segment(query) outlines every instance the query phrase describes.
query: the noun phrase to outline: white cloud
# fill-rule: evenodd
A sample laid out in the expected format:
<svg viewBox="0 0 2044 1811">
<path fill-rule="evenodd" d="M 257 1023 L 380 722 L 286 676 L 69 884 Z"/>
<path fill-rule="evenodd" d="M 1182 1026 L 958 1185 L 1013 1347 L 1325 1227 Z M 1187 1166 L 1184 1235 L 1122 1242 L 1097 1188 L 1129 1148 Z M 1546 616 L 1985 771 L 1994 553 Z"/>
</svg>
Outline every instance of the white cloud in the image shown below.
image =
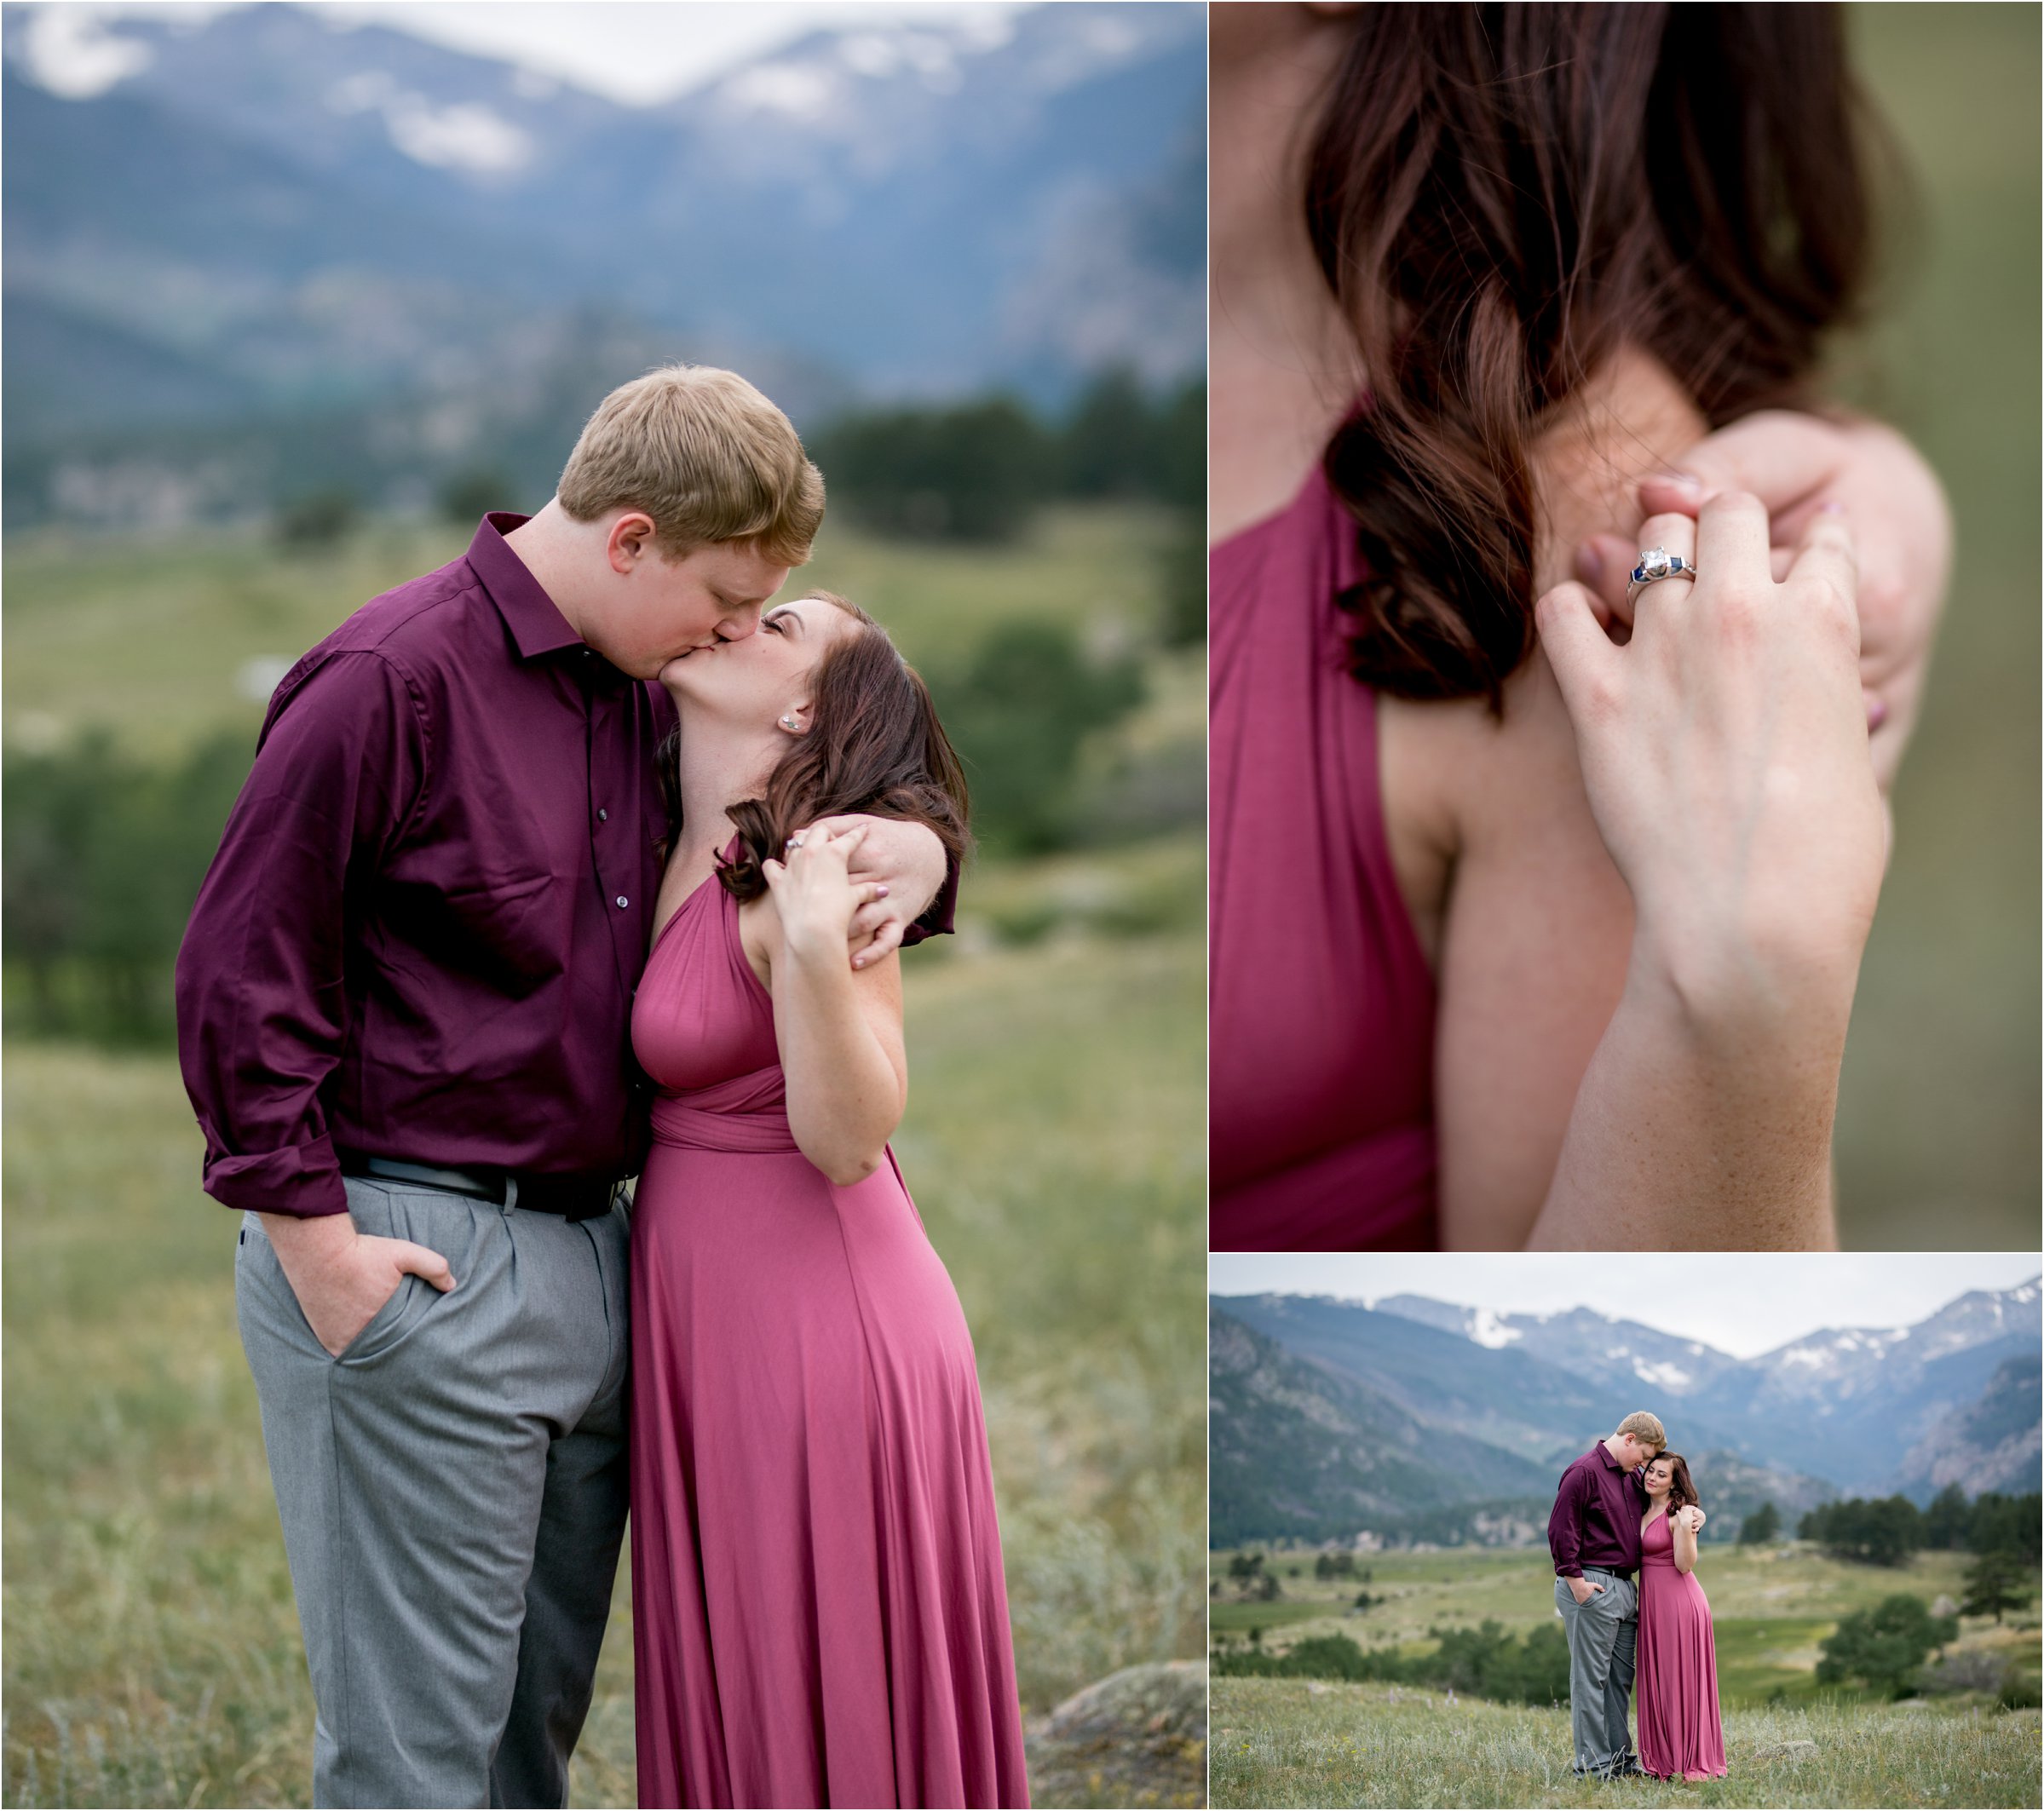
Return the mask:
<svg viewBox="0 0 2044 1811">
<path fill-rule="evenodd" d="M 40 8 L 32 14 L 24 39 L 24 52 L 31 79 L 44 89 L 66 99 L 82 100 L 99 95 L 148 66 L 154 55 L 150 45 L 139 40 L 119 37 L 108 30 L 106 14 L 85 6 L 54 5 Z"/>
<path fill-rule="evenodd" d="M 1452 1304 L 1511 1314 L 1540 1314 L 1586 1308 L 1609 1318 L 1636 1320 L 1737 1357 L 1753 1357 L 1791 1342 L 1845 1328 L 1891 1329 L 1920 1322 L 1968 1291 L 2006 1291 L 2034 1285 L 2039 1262 L 2035 1253 L 1929 1252 L 1785 1253 L 1409 1253 L 1344 1254 L 1215 1253 L 1210 1260 L 1210 1287 L 1216 1294 L 1282 1292 L 1377 1299 L 1406 1291 Z"/>
</svg>

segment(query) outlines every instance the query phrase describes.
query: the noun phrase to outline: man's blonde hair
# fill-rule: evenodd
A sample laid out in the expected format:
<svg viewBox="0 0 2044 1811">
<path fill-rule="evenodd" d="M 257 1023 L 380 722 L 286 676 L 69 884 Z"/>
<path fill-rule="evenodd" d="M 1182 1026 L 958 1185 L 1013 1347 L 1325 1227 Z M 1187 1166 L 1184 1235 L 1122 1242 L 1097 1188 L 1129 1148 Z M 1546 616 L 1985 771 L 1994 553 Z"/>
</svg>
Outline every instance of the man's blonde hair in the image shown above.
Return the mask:
<svg viewBox="0 0 2044 1811">
<path fill-rule="evenodd" d="M 1666 1450 L 1667 1442 L 1663 1425 L 1656 1417 L 1647 1411 L 1636 1411 L 1624 1418 L 1615 1431 L 1613 1438 L 1621 1438 L 1629 1434 L 1640 1445 L 1650 1446 L 1658 1452 Z"/>
<path fill-rule="evenodd" d="M 654 544 L 671 559 L 711 543 L 751 542 L 776 566 L 804 564 L 824 510 L 824 482 L 784 412 L 734 371 L 677 364 L 655 370 L 610 392 L 593 413 L 567 462 L 557 490 L 561 508 L 574 520 L 590 521 L 619 507 L 643 510 L 654 521 Z"/>
</svg>

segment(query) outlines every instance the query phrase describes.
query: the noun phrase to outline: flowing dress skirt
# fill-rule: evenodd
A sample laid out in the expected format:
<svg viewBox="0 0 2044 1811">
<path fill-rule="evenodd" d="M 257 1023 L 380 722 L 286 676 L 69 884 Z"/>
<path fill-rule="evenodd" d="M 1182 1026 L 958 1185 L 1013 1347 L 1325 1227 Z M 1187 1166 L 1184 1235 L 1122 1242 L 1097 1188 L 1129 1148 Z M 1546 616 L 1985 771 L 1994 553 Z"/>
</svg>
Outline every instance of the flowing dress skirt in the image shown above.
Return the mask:
<svg viewBox="0 0 2044 1811">
<path fill-rule="evenodd" d="M 972 1345 L 956 1296 L 891 1161 L 857 1186 L 837 1188 L 797 1153 L 678 1148 L 657 1145 L 638 1188 L 631 1265 L 633 1380 L 632 1543 L 640 1803 L 659 1806 L 1005 1806 L 1028 1803 L 999 1534 Z"/>
</svg>

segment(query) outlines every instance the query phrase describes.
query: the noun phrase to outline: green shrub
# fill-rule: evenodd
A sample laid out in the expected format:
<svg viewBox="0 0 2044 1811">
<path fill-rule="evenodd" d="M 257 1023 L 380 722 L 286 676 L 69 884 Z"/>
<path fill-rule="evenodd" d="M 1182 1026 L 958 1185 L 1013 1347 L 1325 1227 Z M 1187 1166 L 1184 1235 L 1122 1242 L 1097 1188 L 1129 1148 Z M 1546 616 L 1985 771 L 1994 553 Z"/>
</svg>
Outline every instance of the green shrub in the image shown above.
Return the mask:
<svg viewBox="0 0 2044 1811">
<path fill-rule="evenodd" d="M 1471 1696 L 1542 1705 L 1568 1701 L 1569 1659 L 1565 1638 L 1558 1625 L 1545 1625 L 1518 1639 L 1507 1635 L 1496 1620 L 1487 1620 L 1477 1630 L 1428 1631 L 1440 1644 L 1436 1653 L 1405 1659 L 1395 1647 L 1366 1651 L 1345 1636 L 1337 1634 L 1300 1641 L 1281 1653 L 1230 1647 L 1216 1650 L 1209 1662 L 1215 1675 L 1366 1681 L 1420 1685 Z"/>
<path fill-rule="evenodd" d="M 1904 1697 L 1914 1687 L 1926 1658 L 1934 1648 L 1956 1638 L 1959 1628 L 1955 1618 L 1934 1618 L 1922 1599 L 1907 1593 L 1887 1596 L 1871 1611 L 1857 1612 L 1842 1619 L 1834 1633 L 1821 1644 L 1822 1657 L 1815 1673 L 1819 1684 L 1835 1684 L 1855 1679 L 1892 1698 Z"/>
<path fill-rule="evenodd" d="M 359 524 L 360 511 L 353 492 L 338 487 L 321 490 L 302 496 L 284 504 L 278 512 L 276 525 L 278 538 L 286 548 L 299 550 L 316 550 L 332 547 L 346 538 Z"/>
<path fill-rule="evenodd" d="M 1072 798 L 1081 745 L 1086 735 L 1117 722 L 1142 701 L 1144 687 L 1140 667 L 1132 658 L 1090 663 L 1069 630 L 1045 623 L 1013 622 L 994 628 L 961 670 L 930 674 L 931 690 L 968 773 L 975 833 L 990 853 L 1040 853 L 1073 840 Z"/>
<path fill-rule="evenodd" d="M 178 763 L 154 764 L 125 754 L 102 733 L 55 751 L 8 754 L 0 783 L 0 848 L 3 848 L 4 911 L 0 916 L 0 949 L 23 989 L 9 988 L 9 1025 L 31 1033 L 84 1036 L 120 1043 L 167 1040 L 172 1032 L 171 970 L 193 904 L 252 756 L 246 736 L 231 733 L 213 738 Z"/>
</svg>

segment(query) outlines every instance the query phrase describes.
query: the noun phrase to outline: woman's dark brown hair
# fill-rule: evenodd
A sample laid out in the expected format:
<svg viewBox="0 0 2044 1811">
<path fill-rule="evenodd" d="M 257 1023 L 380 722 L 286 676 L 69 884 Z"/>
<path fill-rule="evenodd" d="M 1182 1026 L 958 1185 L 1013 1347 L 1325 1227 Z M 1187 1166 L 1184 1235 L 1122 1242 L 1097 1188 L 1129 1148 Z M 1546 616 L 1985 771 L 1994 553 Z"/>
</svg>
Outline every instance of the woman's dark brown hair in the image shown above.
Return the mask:
<svg viewBox="0 0 2044 1811">
<path fill-rule="evenodd" d="M 728 808 L 740 843 L 734 860 L 719 862 L 720 882 L 742 903 L 766 891 L 762 861 L 783 858 L 788 834 L 821 818 L 850 813 L 924 822 L 936 833 L 954 865 L 969 848 L 967 788 L 960 762 L 943 730 L 924 681 L 902 658 L 883 627 L 858 606 L 832 593 L 815 589 L 803 595 L 834 606 L 852 618 L 855 628 L 824 650 L 810 677 L 810 728 L 790 746 L 773 771 L 762 796 Z M 680 829 L 677 729 L 659 751 L 659 769 L 671 840 Z"/>
<path fill-rule="evenodd" d="M 1700 1499 L 1692 1482 L 1684 1457 L 1670 1452 L 1664 1452 L 1648 1463 L 1666 1462 L 1670 1465 L 1672 1475 L 1667 1505 L 1669 1515 L 1684 1507 L 1698 1503 Z"/>
<path fill-rule="evenodd" d="M 1351 668 L 1367 684 L 1411 699 L 1483 696 L 1501 710 L 1503 683 L 1531 650 L 1535 520 L 1529 442 L 1623 342 L 1667 366 L 1714 427 L 1758 407 L 1805 402 L 1822 335 L 1855 309 L 1870 262 L 1869 120 L 1847 72 L 1840 9 L 1826 4 L 1419 4 L 1362 8 L 1310 147 L 1305 214 L 1321 266 L 1357 339 L 1369 400 L 1330 441 L 1324 470 L 1356 520 L 1369 576 L 1342 599 L 1357 615 Z"/>
</svg>

